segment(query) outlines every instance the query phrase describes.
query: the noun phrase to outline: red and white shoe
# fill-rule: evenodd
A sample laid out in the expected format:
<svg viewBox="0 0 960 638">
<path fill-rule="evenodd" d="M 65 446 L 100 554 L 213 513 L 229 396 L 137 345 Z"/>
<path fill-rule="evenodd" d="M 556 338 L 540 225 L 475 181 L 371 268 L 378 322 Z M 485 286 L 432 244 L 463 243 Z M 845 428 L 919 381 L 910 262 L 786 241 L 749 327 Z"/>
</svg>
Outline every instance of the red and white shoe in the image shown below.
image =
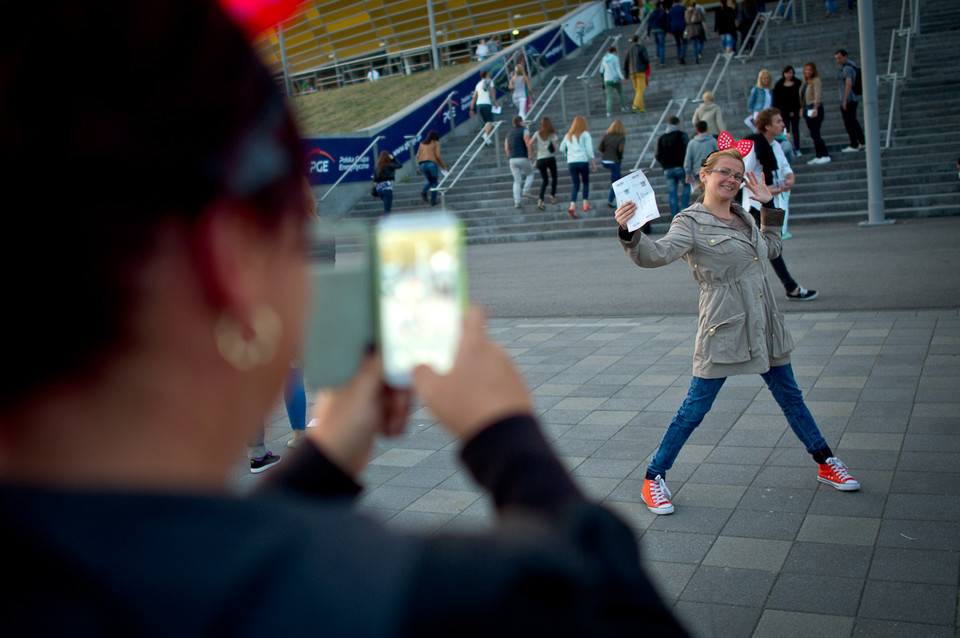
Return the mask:
<svg viewBox="0 0 960 638">
<path fill-rule="evenodd" d="M 860 483 L 854 479 L 843 462 L 836 457 L 830 457 L 823 463 L 819 465 L 819 469 L 818 480 L 835 488 L 842 491 L 855 491 L 860 489 Z"/>
<path fill-rule="evenodd" d="M 645 479 L 642 491 L 643 500 L 650 511 L 659 515 L 670 514 L 674 512 L 674 507 L 670 501 L 671 494 L 662 477 L 658 474 L 654 480 Z"/>
</svg>

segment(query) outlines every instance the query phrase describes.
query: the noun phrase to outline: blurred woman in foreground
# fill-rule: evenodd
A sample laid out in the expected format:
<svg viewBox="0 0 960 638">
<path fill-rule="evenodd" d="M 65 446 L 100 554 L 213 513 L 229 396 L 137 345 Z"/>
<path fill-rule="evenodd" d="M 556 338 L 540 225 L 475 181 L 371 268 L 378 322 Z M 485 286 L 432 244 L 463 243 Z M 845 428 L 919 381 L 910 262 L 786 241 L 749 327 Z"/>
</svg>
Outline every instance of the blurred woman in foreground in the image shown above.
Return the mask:
<svg viewBox="0 0 960 638">
<path fill-rule="evenodd" d="M 411 394 L 384 387 L 375 353 L 366 358 L 354 379 L 318 404 L 307 439 L 254 495 L 235 497 L 229 487 L 234 468 L 265 415 L 277 400 L 300 336 L 306 297 L 305 224 L 300 143 L 280 95 L 244 37 L 215 3 L 203 0 L 70 2 L 55 0 L 7 6 L 7 17 L 19 27 L 0 47 L 0 125 L 6 133 L 0 152 L 12 215 L 6 230 L 25 250 L 3 252 L 8 309 L 3 315 L 9 374 L 0 396 L 0 533 L 4 548 L 29 564 L 0 603 L 0 619 L 8 635 L 250 635 L 451 635 L 466 628 L 474 634 L 569 633 L 682 635 L 639 567 L 636 540 L 624 522 L 584 497 L 552 453 L 535 421 L 523 382 L 505 354 L 486 338 L 481 314 L 470 313 L 454 369 L 442 378 L 423 366 L 414 372 L 414 389 L 451 435 L 463 438 L 463 461 L 494 498 L 501 520 L 485 535 L 423 538 L 394 532 L 353 512 L 350 501 L 376 435 L 402 432 Z M 36 71 L 66 59 L 87 70 L 111 61 L 109 73 L 68 74 L 59 88 L 71 97 L 70 110 L 42 97 L 45 79 Z M 52 216 L 66 197 L 90 214 Z M 47 40 L 38 48 L 32 38 L 41 27 Z M 109 38 L 91 37 L 114 24 Z M 50 165 L 69 167 L 51 178 Z"/>
</svg>

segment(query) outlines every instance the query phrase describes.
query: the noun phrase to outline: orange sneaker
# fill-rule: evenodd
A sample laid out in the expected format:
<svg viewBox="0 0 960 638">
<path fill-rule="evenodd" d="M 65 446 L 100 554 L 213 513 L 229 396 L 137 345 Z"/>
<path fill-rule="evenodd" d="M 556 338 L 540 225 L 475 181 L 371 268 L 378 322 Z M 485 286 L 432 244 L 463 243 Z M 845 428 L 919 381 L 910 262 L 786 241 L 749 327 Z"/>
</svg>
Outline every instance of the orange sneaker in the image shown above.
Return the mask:
<svg viewBox="0 0 960 638">
<path fill-rule="evenodd" d="M 654 480 L 645 479 L 642 490 L 642 496 L 645 503 L 649 510 L 655 514 L 661 515 L 674 513 L 674 507 L 670 501 L 671 494 L 662 477 L 658 474 Z"/>
<path fill-rule="evenodd" d="M 831 457 L 826 459 L 825 463 L 819 464 L 819 469 L 818 480 L 835 488 L 842 491 L 855 491 L 860 489 L 860 483 L 853 478 L 842 461 L 836 457 Z"/>
<path fill-rule="evenodd" d="M 594 209 L 594 206 L 588 203 L 589 202 L 584 202 L 583 205 L 583 211 L 589 211 Z"/>
</svg>

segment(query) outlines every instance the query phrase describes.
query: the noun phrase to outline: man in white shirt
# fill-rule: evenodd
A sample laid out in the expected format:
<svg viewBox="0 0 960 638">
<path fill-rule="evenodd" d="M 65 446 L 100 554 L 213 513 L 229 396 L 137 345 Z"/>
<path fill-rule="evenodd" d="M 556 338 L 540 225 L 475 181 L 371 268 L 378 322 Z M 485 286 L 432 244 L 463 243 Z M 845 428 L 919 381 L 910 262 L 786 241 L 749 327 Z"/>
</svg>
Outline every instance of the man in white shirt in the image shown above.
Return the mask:
<svg viewBox="0 0 960 638">
<path fill-rule="evenodd" d="M 367 77 L 368 81 L 373 82 L 377 81 L 379 79 L 380 75 L 378 71 L 374 68 L 372 66 L 369 72 L 368 71 Z"/>
<path fill-rule="evenodd" d="M 754 121 L 759 132 L 748 137 L 753 143 L 753 150 L 744 158 L 745 172 L 751 172 L 759 179 L 764 179 L 774 197 L 774 206 L 781 207 L 782 196 L 793 188 L 795 181 L 794 173 L 780 146 L 775 140 L 784 130 L 784 123 L 778 108 L 767 108 L 759 112 Z M 815 299 L 819 293 L 815 290 L 809 290 L 799 285 L 791 276 L 781 255 L 769 261 L 784 287 L 787 299 L 804 301 Z M 759 218 L 760 201 L 754 200 L 749 189 L 743 189 L 744 209 L 753 214 L 755 219 Z"/>
<path fill-rule="evenodd" d="M 473 117 L 476 108 L 479 112 L 481 117 L 486 124 L 483 139 L 485 144 L 492 145 L 492 141 L 489 137 L 493 127 L 493 107 L 497 106 L 494 83 L 489 79 L 489 71 L 485 70 L 481 72 L 481 78 L 474 90 L 471 102 L 469 117 Z"/>
</svg>

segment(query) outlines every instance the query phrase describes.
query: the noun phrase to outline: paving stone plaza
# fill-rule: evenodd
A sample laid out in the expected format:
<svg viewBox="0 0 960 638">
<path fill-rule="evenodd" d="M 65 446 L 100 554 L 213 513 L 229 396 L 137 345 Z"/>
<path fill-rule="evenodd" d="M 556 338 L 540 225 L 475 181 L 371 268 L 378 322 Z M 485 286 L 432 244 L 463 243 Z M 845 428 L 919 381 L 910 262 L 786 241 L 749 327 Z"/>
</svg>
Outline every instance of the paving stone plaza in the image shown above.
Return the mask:
<svg viewBox="0 0 960 638">
<path fill-rule="evenodd" d="M 960 313 L 955 311 L 790 312 L 788 325 L 798 345 L 792 360 L 801 389 L 824 435 L 863 486 L 860 492 L 840 492 L 816 481 L 816 467 L 796 439 L 759 376 L 730 377 L 702 426 L 693 434 L 667 478 L 677 513 L 659 517 L 649 513 L 639 496 L 645 467 L 688 388 L 696 320 L 694 316 L 646 316 L 635 318 L 491 319 L 490 330 L 525 373 L 547 434 L 583 489 L 617 510 L 637 530 L 646 567 L 682 621 L 696 636 L 956 636 L 958 574 L 960 570 L 960 368 Z M 358 506 L 389 525 L 429 533 L 477 531 L 490 523 L 492 505 L 457 462 L 457 446 L 421 408 L 413 414 L 407 436 L 379 443 L 363 479 L 367 488 Z M 289 429 L 281 407 L 268 431 L 275 450 L 283 454 Z"/>
</svg>

